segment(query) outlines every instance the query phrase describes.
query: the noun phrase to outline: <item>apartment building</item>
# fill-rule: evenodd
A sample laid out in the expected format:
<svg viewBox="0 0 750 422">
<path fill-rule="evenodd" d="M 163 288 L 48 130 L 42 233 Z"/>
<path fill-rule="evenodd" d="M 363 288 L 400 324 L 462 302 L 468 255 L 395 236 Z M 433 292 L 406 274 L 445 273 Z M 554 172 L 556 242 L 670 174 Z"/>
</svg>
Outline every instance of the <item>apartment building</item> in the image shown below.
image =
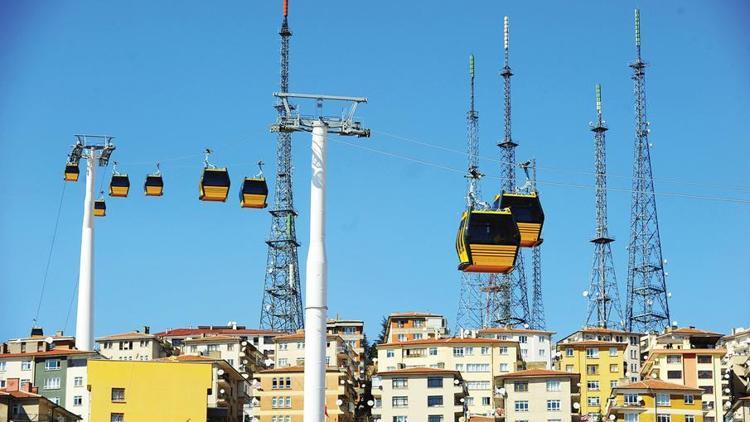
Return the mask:
<svg viewBox="0 0 750 422">
<path fill-rule="evenodd" d="M 293 334 L 280 335 L 275 338 L 275 366 L 280 368 L 292 366 L 300 366 L 304 365 L 305 338 L 303 329 Z M 327 335 L 326 352 L 327 365 L 342 368 L 350 372 L 353 378 L 359 379 L 359 372 L 358 368 L 359 356 L 348 345 L 340 335 Z"/>
<path fill-rule="evenodd" d="M 219 335 L 213 336 L 203 336 L 191 338 L 187 338 L 183 341 L 181 350 L 182 355 L 203 356 L 225 360 L 239 372 L 248 375 L 246 378 L 250 379 L 255 372 L 265 367 L 265 356 L 249 342 L 236 337 Z"/>
<path fill-rule="evenodd" d="M 115 360 L 152 360 L 170 356 L 174 353 L 170 344 L 159 339 L 155 335 L 151 334 L 149 327 L 144 327 L 143 331 L 136 330 L 129 332 L 116 334 L 98 338 L 96 340 L 100 354 L 108 359 Z"/>
<path fill-rule="evenodd" d="M 351 320 L 341 319 L 337 318 L 333 319 L 327 321 L 327 333 L 331 335 L 339 335 L 349 347 L 360 357 L 364 357 L 364 322 L 360 320 Z"/>
<path fill-rule="evenodd" d="M 253 403 L 255 407 L 254 418 L 261 422 L 303 422 L 304 396 L 304 366 L 285 366 L 261 371 L 255 375 L 260 387 L 255 389 Z M 327 415 L 326 422 L 354 422 L 355 418 L 356 404 L 358 399 L 351 380 L 351 375 L 344 370 L 330 365 L 326 370 L 325 381 L 325 403 Z"/>
<path fill-rule="evenodd" d="M 650 334 L 645 341 L 647 358 L 643 363 L 641 374 L 643 379 L 655 379 L 701 389 L 703 410 L 706 411 L 704 419 L 707 422 L 718 422 L 724 420 L 724 409 L 730 407 L 731 403 L 728 399 L 727 395 L 729 376 L 725 380 L 722 365 L 722 359 L 726 354 L 726 350 L 717 347 L 721 334 L 702 330 L 691 327 L 680 328 L 670 327 L 660 334 Z"/>
<path fill-rule="evenodd" d="M 623 367 L 623 376 L 630 382 L 635 382 L 640 380 L 640 372 L 642 359 L 641 352 L 641 341 L 645 338 L 644 334 L 599 327 L 585 327 L 561 339 L 559 343 L 582 341 L 598 341 L 622 343 L 626 345 L 624 356 L 625 364 Z"/>
<path fill-rule="evenodd" d="M 579 374 L 545 369 L 530 369 L 497 376 L 495 380 L 497 407 L 504 410 L 499 414 L 501 420 L 509 422 L 527 421 L 566 422 L 578 421 L 580 416 L 579 393 Z"/>
<path fill-rule="evenodd" d="M 750 329 L 735 328 L 730 335 L 722 337 L 717 344 L 717 348 L 722 348 L 726 350 L 726 355 L 722 359 L 724 374 L 724 378 L 730 391 L 732 402 L 736 403 L 740 398 L 750 396 Z"/>
<path fill-rule="evenodd" d="M 45 397 L 38 394 L 29 382 L 21 387 L 19 378 L 11 378 L 6 380 L 6 387 L 0 389 L 0 422 L 19 421 L 44 421 L 69 422 L 80 421 L 81 417 L 56 404 Z"/>
<path fill-rule="evenodd" d="M 702 391 L 699 389 L 653 379 L 644 379 L 646 380 L 615 387 L 607 404 L 606 414 L 607 420 L 615 422 L 704 422 L 701 397 Z"/>
<path fill-rule="evenodd" d="M 750 422 L 750 395 L 736 399 L 730 408 L 726 413 L 726 421 L 731 422 Z"/>
<path fill-rule="evenodd" d="M 372 393 L 374 397 L 374 404 L 372 412 L 374 422 L 401 422 L 416 421 L 439 422 L 457 422 L 465 416 L 467 408 L 465 399 L 468 395 L 467 387 L 458 371 L 432 368 L 408 368 L 391 371 L 384 371 L 379 373 L 373 378 Z"/>
<path fill-rule="evenodd" d="M 433 338 L 440 338 L 448 335 L 447 320 L 444 316 L 437 314 L 418 312 L 404 312 L 402 313 L 393 313 L 388 316 L 385 336 L 386 342 L 400 342 Z"/>
<path fill-rule="evenodd" d="M 469 395 L 466 399 L 469 415 L 495 415 L 496 409 L 493 402 L 493 392 L 492 388 L 494 377 L 506 373 L 524 369 L 520 354 L 519 344 L 515 341 L 484 338 L 434 338 L 400 342 L 378 344 L 377 372 L 387 372 L 409 368 L 431 368 L 453 370 L 460 372 L 467 385 Z"/>
<path fill-rule="evenodd" d="M 613 387 L 628 381 L 625 377 L 625 354 L 628 344 L 624 342 L 591 340 L 573 341 L 557 342 L 557 370 L 580 374 L 581 415 L 591 421 L 600 421 Z"/>
<path fill-rule="evenodd" d="M 478 330 L 477 336 L 483 338 L 493 338 L 503 340 L 511 340 L 519 343 L 522 358 L 526 364 L 526 368 L 534 368 L 551 369 L 554 349 L 552 342 L 552 335 L 556 333 L 551 331 L 513 328 L 507 327 L 495 327 Z"/>
<path fill-rule="evenodd" d="M 267 366 L 273 364 L 273 355 L 275 347 L 273 339 L 278 335 L 285 333 L 262 329 L 250 329 L 238 324 L 233 321 L 224 326 L 205 325 L 188 328 L 171 328 L 155 334 L 158 338 L 166 341 L 177 349 L 181 349 L 185 340 L 189 338 L 193 338 L 203 336 L 226 336 L 238 338 L 251 344 L 258 350 L 265 355 Z"/>
</svg>

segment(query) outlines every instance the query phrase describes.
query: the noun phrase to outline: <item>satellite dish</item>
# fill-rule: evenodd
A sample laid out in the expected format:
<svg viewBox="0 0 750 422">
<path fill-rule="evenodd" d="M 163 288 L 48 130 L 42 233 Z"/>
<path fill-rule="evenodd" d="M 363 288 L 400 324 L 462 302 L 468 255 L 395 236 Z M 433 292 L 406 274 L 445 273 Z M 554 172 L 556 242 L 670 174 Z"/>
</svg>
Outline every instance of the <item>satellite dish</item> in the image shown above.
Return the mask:
<svg viewBox="0 0 750 422">
<path fill-rule="evenodd" d="M 637 399 L 640 403 L 643 399 L 643 397 L 639 395 L 638 394 Z"/>
<path fill-rule="evenodd" d="M 224 375 L 225 371 L 222 369 L 218 369 L 217 374 L 220 376 Z"/>
<path fill-rule="evenodd" d="M 583 296 L 584 297 L 588 297 L 589 293 L 586 289 L 585 292 L 584 290 L 582 294 Z"/>
<path fill-rule="evenodd" d="M 668 298 L 671 298 L 672 297 L 672 293 L 670 292 L 667 293 Z"/>
<path fill-rule="evenodd" d="M 615 420 L 616 418 L 617 417 L 613 414 L 610 414 L 608 418 L 610 420 Z"/>
<path fill-rule="evenodd" d="M 248 342 L 246 341 L 242 341 L 241 344 L 243 347 L 248 345 Z"/>
<path fill-rule="evenodd" d="M 524 326 L 524 328 L 528 329 L 529 328 L 529 324 L 525 323 Z"/>
<path fill-rule="evenodd" d="M 266 311 L 270 311 L 271 310 L 271 306 L 272 305 L 268 304 L 265 306 Z"/>
<path fill-rule="evenodd" d="M 343 404 L 343 400 L 339 399 L 337 399 L 336 403 L 339 407 L 340 406 Z"/>
<path fill-rule="evenodd" d="M 677 321 L 673 321 L 672 324 L 672 325 L 676 327 L 678 326 L 678 322 Z"/>
<path fill-rule="evenodd" d="M 248 373 L 244 373 L 241 375 L 245 378 L 249 378 L 249 374 Z"/>
<path fill-rule="evenodd" d="M 460 400 L 461 403 L 464 403 L 465 401 L 464 397 L 463 399 L 462 397 Z"/>
<path fill-rule="evenodd" d="M 580 408 L 580 404 L 578 402 L 574 402 L 576 403 L 573 403 L 573 407 L 576 409 L 579 409 Z"/>
<path fill-rule="evenodd" d="M 48 344 L 52 344 L 54 342 L 54 338 L 50 336 L 49 336 L 45 338 L 45 342 Z"/>
<path fill-rule="evenodd" d="M 453 383 L 455 384 L 453 385 L 459 385 L 460 381 L 458 379 L 454 379 Z"/>
<path fill-rule="evenodd" d="M 498 389 L 499 394 L 504 395 L 505 395 L 506 391 L 506 389 L 502 387 Z"/>
<path fill-rule="evenodd" d="M 223 388 L 219 390 L 220 394 L 225 394 L 225 388 L 224 390 Z"/>
</svg>

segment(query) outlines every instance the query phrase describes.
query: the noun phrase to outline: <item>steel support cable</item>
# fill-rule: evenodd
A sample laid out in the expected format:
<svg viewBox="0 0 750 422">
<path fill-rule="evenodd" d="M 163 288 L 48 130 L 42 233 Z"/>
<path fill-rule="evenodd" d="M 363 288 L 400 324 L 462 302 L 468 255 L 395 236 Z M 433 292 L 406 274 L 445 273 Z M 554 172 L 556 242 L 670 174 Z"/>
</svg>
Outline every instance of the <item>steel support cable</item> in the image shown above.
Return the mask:
<svg viewBox="0 0 750 422">
<path fill-rule="evenodd" d="M 372 148 L 334 138 L 332 138 L 333 141 L 359 149 L 404 160 L 461 174 L 466 172 L 463 170 L 424 160 L 399 154 Z M 698 195 L 676 192 L 655 192 L 653 196 L 668 196 L 704 200 L 718 201 L 742 204 L 750 204 L 750 199 Z M 590 185 L 548 180 L 537 180 L 536 183 L 545 185 L 589 189 L 594 189 L 595 186 Z M 607 191 L 632 193 L 633 189 L 607 187 Z M 486 178 L 497 180 L 501 180 L 501 177 L 485 175 Z"/>
<path fill-rule="evenodd" d="M 373 130 L 372 133 L 377 134 L 411 143 L 417 145 L 466 156 L 468 152 L 443 146 L 402 136 L 387 132 Z M 653 180 L 660 182 L 710 188 L 721 188 L 739 191 L 750 192 L 750 186 L 737 185 L 733 186 L 709 184 L 685 181 L 673 178 L 661 178 Z M 557 167 L 541 166 L 537 165 L 537 168 L 555 172 L 578 174 L 589 176 L 596 175 L 594 172 Z M 478 158 L 487 161 L 503 164 L 508 164 L 498 159 L 480 155 Z M 608 172 L 607 177 L 621 178 L 631 180 L 633 175 L 622 175 L 612 174 Z"/>
<path fill-rule="evenodd" d="M 67 182 L 63 180 L 63 186 L 58 206 L 51 242 L 45 267 L 41 289 L 37 307 L 33 320 L 33 325 L 35 326 L 38 320 L 48 277 L 48 275 L 52 257 L 61 215 L 61 211 L 62 207 L 67 184 Z"/>
</svg>

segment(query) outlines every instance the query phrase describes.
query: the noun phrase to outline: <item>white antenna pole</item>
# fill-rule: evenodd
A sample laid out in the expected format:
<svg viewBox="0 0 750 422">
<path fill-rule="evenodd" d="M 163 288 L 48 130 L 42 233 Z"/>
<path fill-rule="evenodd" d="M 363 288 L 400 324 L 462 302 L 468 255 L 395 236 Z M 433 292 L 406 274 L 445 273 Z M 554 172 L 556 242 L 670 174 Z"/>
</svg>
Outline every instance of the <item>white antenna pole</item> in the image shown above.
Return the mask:
<svg viewBox="0 0 750 422">
<path fill-rule="evenodd" d="M 79 278 L 75 345 L 78 350 L 93 351 L 94 301 L 94 219 L 93 215 L 96 159 L 96 150 L 92 148 L 88 150 L 86 158 L 86 185 L 82 231 Z"/>
<path fill-rule="evenodd" d="M 312 136 L 312 163 L 310 225 L 310 240 L 307 260 L 306 275 L 305 338 L 304 393 L 304 422 L 324 422 L 325 409 L 326 337 L 327 303 L 327 266 L 325 244 L 325 207 L 327 127 L 324 121 L 313 121 Z"/>
</svg>

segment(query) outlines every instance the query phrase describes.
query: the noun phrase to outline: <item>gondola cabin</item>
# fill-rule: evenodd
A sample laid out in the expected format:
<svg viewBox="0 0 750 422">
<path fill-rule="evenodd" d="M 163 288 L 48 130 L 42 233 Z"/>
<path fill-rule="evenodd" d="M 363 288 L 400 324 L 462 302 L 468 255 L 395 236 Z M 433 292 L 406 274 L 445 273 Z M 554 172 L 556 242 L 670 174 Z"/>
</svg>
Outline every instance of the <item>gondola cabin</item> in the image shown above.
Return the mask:
<svg viewBox="0 0 750 422">
<path fill-rule="evenodd" d="M 199 199 L 203 201 L 212 201 L 225 202 L 227 198 L 230 186 L 230 179 L 226 168 L 207 168 L 204 169 L 199 186 Z"/>
<path fill-rule="evenodd" d="M 510 273 L 513 269 L 520 244 L 520 233 L 512 213 L 508 208 L 498 210 L 470 210 L 463 213 L 456 240 L 456 247 L 460 263 L 458 269 L 465 272 Z"/>
<path fill-rule="evenodd" d="M 68 163 L 66 166 L 64 176 L 64 180 L 67 181 L 74 182 L 78 181 L 79 175 L 80 173 L 78 165 L 72 163 Z"/>
<path fill-rule="evenodd" d="M 144 191 L 146 196 L 162 196 L 164 183 L 161 174 L 149 174 L 146 178 L 144 185 Z"/>
<path fill-rule="evenodd" d="M 94 201 L 94 216 L 98 217 L 102 217 L 106 216 L 106 205 L 104 200 L 103 199 L 99 199 Z"/>
<path fill-rule="evenodd" d="M 267 205 L 268 189 L 266 181 L 264 178 L 245 178 L 240 193 L 240 204 L 242 208 L 265 208 Z"/>
<path fill-rule="evenodd" d="M 535 247 L 542 243 L 541 233 L 544 221 L 544 213 L 537 193 L 533 192 L 529 194 L 513 193 L 503 193 L 496 196 L 494 207 L 499 209 L 510 208 L 518 225 L 521 236 L 521 247 Z"/>
<path fill-rule="evenodd" d="M 129 191 L 130 185 L 129 178 L 127 174 L 113 174 L 110 182 L 109 191 L 109 196 L 114 197 L 127 197 Z"/>
</svg>

